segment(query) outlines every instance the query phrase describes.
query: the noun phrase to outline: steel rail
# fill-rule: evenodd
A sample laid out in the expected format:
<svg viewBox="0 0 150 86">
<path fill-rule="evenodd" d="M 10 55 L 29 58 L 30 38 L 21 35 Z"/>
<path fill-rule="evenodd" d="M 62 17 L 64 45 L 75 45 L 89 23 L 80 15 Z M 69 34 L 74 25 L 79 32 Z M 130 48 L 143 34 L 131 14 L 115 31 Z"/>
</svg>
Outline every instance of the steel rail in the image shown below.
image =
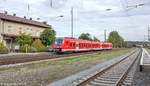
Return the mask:
<svg viewBox="0 0 150 86">
<path fill-rule="evenodd" d="M 132 55 L 136 52 L 138 51 L 136 50 L 134 50 L 134 51 L 130 53 L 130 54 L 126 56 L 122 59 L 115 63 L 106 68 L 98 73 L 97 73 L 94 75 L 90 77 L 89 77 L 76 85 L 77 86 L 84 86 L 89 82 L 95 79 L 95 77 L 97 77 L 102 74 L 103 74 L 110 69 L 123 61 Z"/>
<path fill-rule="evenodd" d="M 137 58 L 141 57 L 142 51 L 143 50 L 140 50 L 138 55 L 137 56 L 131 64 L 127 70 L 128 71 L 123 72 L 125 73 L 123 74 L 122 75 L 118 81 L 117 82 L 115 86 L 121 86 L 123 82 L 126 78 L 128 74 L 132 68 L 135 63 L 137 59 Z"/>
</svg>

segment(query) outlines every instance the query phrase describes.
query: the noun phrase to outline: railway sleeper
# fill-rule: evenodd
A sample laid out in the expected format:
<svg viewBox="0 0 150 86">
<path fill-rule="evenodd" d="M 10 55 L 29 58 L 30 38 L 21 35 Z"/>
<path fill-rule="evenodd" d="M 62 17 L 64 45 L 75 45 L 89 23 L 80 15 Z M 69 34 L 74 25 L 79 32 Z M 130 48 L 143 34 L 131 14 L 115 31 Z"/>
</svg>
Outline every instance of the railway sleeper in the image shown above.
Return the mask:
<svg viewBox="0 0 150 86">
<path fill-rule="evenodd" d="M 112 84 L 116 84 L 114 83 L 118 80 L 108 80 L 110 81 L 106 80 L 96 80 L 98 79 L 94 80 L 94 82 L 103 83 Z"/>
<path fill-rule="evenodd" d="M 111 84 L 107 83 L 97 82 L 92 82 L 94 81 L 91 82 L 87 85 L 94 86 L 112 86 L 112 82 Z"/>
<path fill-rule="evenodd" d="M 119 79 L 119 77 L 108 77 L 108 79 Z M 96 79 L 104 79 L 100 77 L 99 77 Z"/>
<path fill-rule="evenodd" d="M 121 74 L 116 75 L 118 74 L 114 75 L 104 76 L 103 75 L 99 77 L 104 78 L 113 78 L 120 77 Z"/>
<path fill-rule="evenodd" d="M 105 79 L 106 82 L 107 81 L 115 81 L 120 78 L 116 77 L 110 78 L 112 77 Z M 103 80 L 101 81 L 105 80 L 102 78 L 97 78 L 97 80 Z"/>
</svg>

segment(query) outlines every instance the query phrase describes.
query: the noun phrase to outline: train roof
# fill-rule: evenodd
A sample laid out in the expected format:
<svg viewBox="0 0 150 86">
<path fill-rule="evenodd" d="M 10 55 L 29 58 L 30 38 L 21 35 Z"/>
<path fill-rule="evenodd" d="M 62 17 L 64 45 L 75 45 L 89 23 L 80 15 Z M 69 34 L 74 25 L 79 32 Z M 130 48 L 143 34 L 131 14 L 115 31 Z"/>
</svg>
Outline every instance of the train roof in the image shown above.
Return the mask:
<svg viewBox="0 0 150 86">
<path fill-rule="evenodd" d="M 77 41 L 78 40 L 80 42 L 92 43 L 90 42 L 94 43 L 102 43 L 109 44 L 113 44 L 109 42 L 94 41 L 86 40 L 78 39 L 70 37 L 55 37 L 57 38 L 68 39 Z"/>
</svg>

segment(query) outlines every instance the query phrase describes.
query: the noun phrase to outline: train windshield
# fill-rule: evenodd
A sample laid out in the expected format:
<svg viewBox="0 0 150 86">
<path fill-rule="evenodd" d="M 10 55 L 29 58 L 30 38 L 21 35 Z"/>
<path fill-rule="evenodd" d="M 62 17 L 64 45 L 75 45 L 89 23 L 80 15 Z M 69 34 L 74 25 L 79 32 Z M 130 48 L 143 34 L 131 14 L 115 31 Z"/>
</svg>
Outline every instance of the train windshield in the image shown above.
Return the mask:
<svg viewBox="0 0 150 86">
<path fill-rule="evenodd" d="M 62 44 L 63 40 L 63 38 L 56 38 L 55 40 L 55 44 L 58 45 Z"/>
</svg>

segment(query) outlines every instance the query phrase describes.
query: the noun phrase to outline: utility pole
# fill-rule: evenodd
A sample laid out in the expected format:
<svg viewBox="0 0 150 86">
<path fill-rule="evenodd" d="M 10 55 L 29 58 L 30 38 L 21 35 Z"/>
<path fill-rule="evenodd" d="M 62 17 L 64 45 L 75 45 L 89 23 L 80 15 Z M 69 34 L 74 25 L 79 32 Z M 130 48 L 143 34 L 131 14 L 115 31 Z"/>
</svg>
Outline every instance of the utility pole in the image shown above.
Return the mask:
<svg viewBox="0 0 150 86">
<path fill-rule="evenodd" d="M 148 36 L 144 35 L 144 43 L 146 41 L 146 37 Z"/>
<path fill-rule="evenodd" d="M 150 29 L 148 25 L 148 41 L 150 41 Z"/>
<path fill-rule="evenodd" d="M 108 41 L 107 40 L 106 35 L 106 28 L 104 31 L 104 42 Z"/>
<path fill-rule="evenodd" d="M 52 9 L 53 7 L 53 0 L 50 0 L 50 5 Z"/>
<path fill-rule="evenodd" d="M 73 6 L 71 9 L 71 36 L 73 39 L 73 22 L 74 24 L 73 19 Z"/>
<path fill-rule="evenodd" d="M 27 5 L 27 17 L 30 17 L 30 12 L 31 8 L 29 2 Z"/>
</svg>

